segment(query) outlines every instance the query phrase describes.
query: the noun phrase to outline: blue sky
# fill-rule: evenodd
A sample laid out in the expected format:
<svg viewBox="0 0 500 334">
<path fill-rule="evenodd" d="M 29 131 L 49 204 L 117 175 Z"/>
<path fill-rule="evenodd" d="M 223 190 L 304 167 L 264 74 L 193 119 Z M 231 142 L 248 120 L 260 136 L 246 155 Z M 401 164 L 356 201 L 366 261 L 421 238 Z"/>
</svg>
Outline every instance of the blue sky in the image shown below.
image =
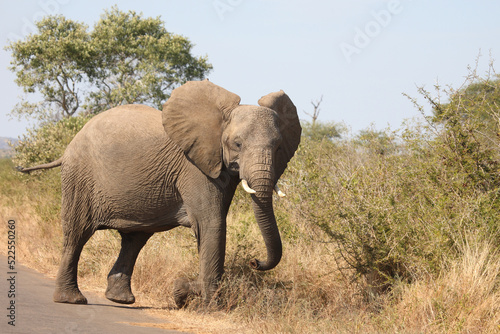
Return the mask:
<svg viewBox="0 0 500 334">
<path fill-rule="evenodd" d="M 373 125 L 378 129 L 399 127 L 404 120 L 418 116 L 418 112 L 402 93 L 417 97 L 416 86 L 424 85 L 430 89 L 437 82 L 459 87 L 468 73 L 467 67 L 474 64 L 481 49 L 479 73 L 485 73 L 491 56 L 495 59 L 500 58 L 500 1 L 486 0 L 471 1 L 459 0 L 386 0 L 309 0 L 235 0 L 131 1 L 23 0 L 15 2 L 2 1 L 0 5 L 0 81 L 3 106 L 0 112 L 0 136 L 16 137 L 24 133 L 27 123 L 9 119 L 7 115 L 16 103 L 22 92 L 14 83 L 14 74 L 7 70 L 11 56 L 3 49 L 9 39 L 21 38 L 32 31 L 32 23 L 45 14 L 61 14 L 69 18 L 87 23 L 91 27 L 105 10 L 116 4 L 122 10 L 134 10 L 148 16 L 161 16 L 168 31 L 186 36 L 195 44 L 194 55 L 207 55 L 214 68 L 209 77 L 211 81 L 241 96 L 243 104 L 256 104 L 260 96 L 282 89 L 292 98 L 302 119 L 310 119 L 304 112 L 312 112 L 311 102 L 322 97 L 320 120 L 344 122 L 355 132 Z"/>
</svg>

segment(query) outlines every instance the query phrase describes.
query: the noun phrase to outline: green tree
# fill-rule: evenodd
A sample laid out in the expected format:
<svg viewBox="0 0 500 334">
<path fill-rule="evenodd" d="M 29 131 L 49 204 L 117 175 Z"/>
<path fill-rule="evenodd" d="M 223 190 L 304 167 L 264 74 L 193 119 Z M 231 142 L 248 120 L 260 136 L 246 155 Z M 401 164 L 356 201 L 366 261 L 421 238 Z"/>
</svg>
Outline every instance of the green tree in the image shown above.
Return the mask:
<svg viewBox="0 0 500 334">
<path fill-rule="evenodd" d="M 311 122 L 306 121 L 302 122 L 303 132 L 303 136 L 310 139 L 314 141 L 321 141 L 325 139 L 331 140 L 332 139 L 341 137 L 341 133 L 344 129 L 338 124 L 334 122 L 322 122 L 318 121 L 320 110 L 320 105 L 322 101 L 323 97 L 322 95 L 321 98 L 315 102 L 311 101 L 313 108 L 313 113 L 304 112 L 312 118 Z"/>
<path fill-rule="evenodd" d="M 145 103 L 161 109 L 162 105 L 169 96 L 173 89 L 189 80 L 198 79 L 203 79 L 212 68 L 206 57 L 194 57 L 191 53 L 193 46 L 189 40 L 182 36 L 170 33 L 165 28 L 160 18 L 145 18 L 133 11 L 126 13 L 119 11 L 116 6 L 105 12 L 95 26 L 91 34 L 92 46 L 97 55 L 94 65 L 94 71 L 90 76 L 91 82 L 96 85 L 97 90 L 90 93 L 88 103 L 91 110 L 98 112 L 124 103 Z"/>
<path fill-rule="evenodd" d="M 143 103 L 160 108 L 175 87 L 189 80 L 202 79 L 212 68 L 206 57 L 196 57 L 191 54 L 193 45 L 187 38 L 168 32 L 160 18 L 145 18 L 133 11 L 122 12 L 116 6 L 105 12 L 90 32 L 85 24 L 68 19 L 62 16 L 49 16 L 36 23 L 39 32 L 29 35 L 26 39 L 10 43 L 6 48 L 12 52 L 11 70 L 17 74 L 16 82 L 27 94 L 38 93 L 42 98 L 40 102 L 29 102 L 26 96 L 13 110 L 14 115 L 24 115 L 46 119 L 72 116 L 81 111 L 96 113 L 121 104 L 130 103 Z"/>
<path fill-rule="evenodd" d="M 12 52 L 11 70 L 16 73 L 16 82 L 24 91 L 26 95 L 15 107 L 11 114 L 19 117 L 24 116 L 38 120 L 38 126 L 28 131 L 16 148 L 16 163 L 24 166 L 47 162 L 58 158 L 73 137 L 89 119 L 88 115 L 92 115 L 121 104 L 141 103 L 160 108 L 173 89 L 189 80 L 203 79 L 212 68 L 206 57 L 196 57 L 191 54 L 193 46 L 187 38 L 168 32 L 160 18 L 145 18 L 133 11 L 122 12 L 115 6 L 104 13 L 90 32 L 86 25 L 60 16 L 48 16 L 36 23 L 39 32 L 27 36 L 24 40 L 12 42 L 5 48 Z M 30 94 L 40 99 L 31 98 L 27 98 Z"/>
<path fill-rule="evenodd" d="M 500 107 L 500 79 L 498 76 L 494 79 L 488 78 L 479 78 L 465 85 L 465 87 L 451 92 L 449 101 L 446 104 L 439 101 L 430 100 L 433 107 L 434 116 L 433 121 L 439 123 L 443 123 L 452 119 L 454 115 L 459 115 L 464 121 L 472 118 L 481 123 L 487 128 L 494 131 L 498 124 L 498 119 L 496 119 L 496 112 Z M 453 111 L 450 116 L 451 109 Z"/>
<path fill-rule="evenodd" d="M 320 121 L 310 122 L 304 121 L 306 122 L 302 122 L 303 136 L 310 138 L 311 140 L 318 141 L 325 139 L 331 140 L 335 138 L 340 138 L 342 129 L 337 123 L 333 122 L 322 122 Z"/>
<path fill-rule="evenodd" d="M 430 120 L 437 130 L 436 140 L 441 143 L 443 160 L 450 168 L 454 167 L 457 173 L 465 173 L 468 179 L 467 184 L 474 185 L 477 189 L 488 190 L 500 186 L 500 81 L 497 77 L 492 79 L 491 77 L 481 78 L 471 75 L 461 89 L 445 92 L 448 96 L 447 102 L 443 103 L 438 99 L 432 97 L 430 93 L 421 88 L 420 91 L 433 108 L 433 116 Z M 441 88 L 437 87 L 439 97 L 441 94 Z"/>
<path fill-rule="evenodd" d="M 373 129 L 369 128 L 360 131 L 358 135 L 354 139 L 354 143 L 361 146 L 369 149 L 378 154 L 383 155 L 391 153 L 395 151 L 396 147 L 393 136 L 386 131 L 380 131 Z"/>
<path fill-rule="evenodd" d="M 16 74 L 16 84 L 24 89 L 25 94 L 39 93 L 44 99 L 36 103 L 28 102 L 26 98 L 16 105 L 12 113 L 19 116 L 24 115 L 35 117 L 46 117 L 51 111 L 66 117 L 73 116 L 80 108 L 83 97 L 80 89 L 81 85 L 86 79 L 87 66 L 93 57 L 90 44 L 90 37 L 87 32 L 87 26 L 81 23 L 69 20 L 61 16 L 49 16 L 36 23 L 39 33 L 29 35 L 25 40 L 12 43 L 5 48 L 12 52 L 11 70 Z"/>
</svg>

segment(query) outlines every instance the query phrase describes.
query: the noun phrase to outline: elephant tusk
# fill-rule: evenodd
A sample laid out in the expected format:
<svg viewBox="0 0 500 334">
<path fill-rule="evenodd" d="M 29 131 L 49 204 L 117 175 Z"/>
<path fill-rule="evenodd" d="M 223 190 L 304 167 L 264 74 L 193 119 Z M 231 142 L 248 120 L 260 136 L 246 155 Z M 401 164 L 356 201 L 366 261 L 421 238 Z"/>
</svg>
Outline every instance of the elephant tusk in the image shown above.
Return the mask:
<svg viewBox="0 0 500 334">
<path fill-rule="evenodd" d="M 242 181 L 242 185 L 245 191 L 250 194 L 255 194 L 256 192 L 256 191 L 249 187 L 248 183 L 244 178 Z"/>
<path fill-rule="evenodd" d="M 286 197 L 286 194 L 282 192 L 279 188 L 277 184 L 276 184 L 274 189 L 278 196 L 281 197 Z"/>
</svg>

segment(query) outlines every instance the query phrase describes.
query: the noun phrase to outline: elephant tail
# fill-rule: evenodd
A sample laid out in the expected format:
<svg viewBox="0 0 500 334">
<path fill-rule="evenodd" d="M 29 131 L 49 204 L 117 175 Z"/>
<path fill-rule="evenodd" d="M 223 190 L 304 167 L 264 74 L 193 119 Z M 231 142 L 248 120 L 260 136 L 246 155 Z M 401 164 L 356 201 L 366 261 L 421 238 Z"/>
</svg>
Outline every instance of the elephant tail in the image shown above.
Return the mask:
<svg viewBox="0 0 500 334">
<path fill-rule="evenodd" d="M 37 166 L 26 168 L 21 167 L 21 166 L 16 167 L 16 170 L 23 173 L 30 173 L 31 171 L 43 169 L 50 169 L 56 167 L 61 166 L 62 162 L 62 157 L 50 163 L 42 164 Z"/>
</svg>

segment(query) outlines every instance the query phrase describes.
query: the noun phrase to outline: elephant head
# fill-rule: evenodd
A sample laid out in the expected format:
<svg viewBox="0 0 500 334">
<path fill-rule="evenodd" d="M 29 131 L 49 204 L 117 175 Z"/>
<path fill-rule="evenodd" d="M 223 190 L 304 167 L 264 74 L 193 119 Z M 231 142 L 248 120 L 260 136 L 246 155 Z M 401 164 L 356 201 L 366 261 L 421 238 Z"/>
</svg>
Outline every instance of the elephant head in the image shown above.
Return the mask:
<svg viewBox="0 0 500 334">
<path fill-rule="evenodd" d="M 195 82 L 189 82 L 174 90 L 170 98 L 163 107 L 163 124 L 168 135 L 185 153 L 188 159 L 210 178 L 217 179 L 223 171 L 233 175 L 238 174 L 246 191 L 252 194 L 254 212 L 267 248 L 267 261 L 251 260 L 251 266 L 258 270 L 268 270 L 273 268 L 279 263 L 282 253 L 282 245 L 273 210 L 272 193 L 277 181 L 284 171 L 300 142 L 301 128 L 295 106 L 287 95 L 282 91 L 266 95 L 259 100 L 259 106 L 240 105 L 240 97 L 206 80 Z"/>
</svg>

